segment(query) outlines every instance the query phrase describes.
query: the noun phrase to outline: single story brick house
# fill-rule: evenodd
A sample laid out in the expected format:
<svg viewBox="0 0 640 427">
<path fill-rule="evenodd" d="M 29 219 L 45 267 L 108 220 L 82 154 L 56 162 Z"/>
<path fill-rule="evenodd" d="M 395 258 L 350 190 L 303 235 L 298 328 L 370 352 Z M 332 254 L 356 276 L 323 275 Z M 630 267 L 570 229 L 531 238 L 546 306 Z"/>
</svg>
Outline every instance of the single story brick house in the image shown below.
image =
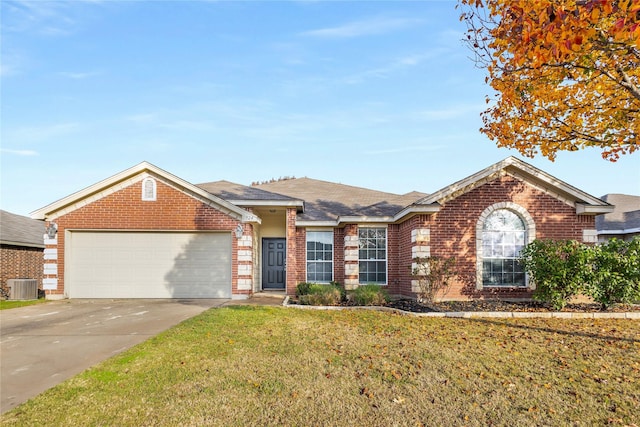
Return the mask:
<svg viewBox="0 0 640 427">
<path fill-rule="evenodd" d="M 43 252 L 45 247 L 43 239 L 45 228 L 44 222 L 6 211 L 0 209 L 0 286 L 7 291 L 9 279 L 35 279 L 40 286 L 43 276 Z"/>
<path fill-rule="evenodd" d="M 457 279 L 444 299 L 491 298 L 530 298 L 532 286 L 516 261 L 519 249 L 536 238 L 558 238 L 597 242 L 595 216 L 613 211 L 613 206 L 511 156 L 468 177 L 431 194 L 415 192 L 400 195 L 307 178 L 289 179 L 249 186 L 222 181 L 194 185 L 151 164 L 144 162 L 33 212 L 32 218 L 46 221 L 50 230 L 58 230 L 46 240 L 44 285 L 48 298 L 248 298 L 252 293 L 272 290 L 294 294 L 298 282 L 341 282 L 350 290 L 362 284 L 375 283 L 387 286 L 391 295 L 414 296 L 415 287 L 411 274 L 412 258 L 425 256 L 456 257 Z"/>
</svg>

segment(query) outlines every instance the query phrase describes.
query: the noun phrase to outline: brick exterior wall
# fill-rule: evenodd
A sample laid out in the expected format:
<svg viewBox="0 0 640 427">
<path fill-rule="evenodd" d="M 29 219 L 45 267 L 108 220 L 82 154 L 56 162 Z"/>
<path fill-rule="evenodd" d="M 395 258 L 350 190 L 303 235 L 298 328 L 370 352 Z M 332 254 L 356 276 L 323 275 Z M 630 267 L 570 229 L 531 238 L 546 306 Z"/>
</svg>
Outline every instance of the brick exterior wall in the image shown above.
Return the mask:
<svg viewBox="0 0 640 427">
<path fill-rule="evenodd" d="M 529 288 L 492 288 L 476 289 L 476 228 L 480 217 L 486 209 L 500 202 L 509 202 L 517 204 L 526 210 L 533 220 L 537 239 L 573 239 L 582 241 L 584 229 L 595 229 L 595 216 L 576 215 L 575 208 L 513 177 L 506 175 L 497 178 L 453 199 L 446 202 L 438 213 L 413 216 L 400 224 L 388 224 L 387 229 L 388 289 L 391 295 L 415 297 L 411 284 L 412 250 L 421 249 L 428 250 L 431 256 L 456 258 L 457 277 L 446 295 L 439 295 L 443 299 L 494 298 L 515 299 L 531 298 L 532 292 Z M 288 232 L 288 236 L 295 234 L 295 245 L 289 244 L 287 271 L 287 294 L 294 294 L 296 285 L 306 279 L 305 228 L 299 228 L 294 232 Z M 354 260 L 345 263 L 345 236 L 357 236 L 358 224 L 348 224 L 341 228 L 334 228 L 334 280 L 344 284 L 349 279 L 357 279 L 357 276 L 348 276 L 345 271 L 345 264 L 353 264 Z M 412 242 L 412 230 L 429 230 L 430 236 L 427 242 Z M 288 228 L 295 227 L 294 215 L 289 215 Z"/>
<path fill-rule="evenodd" d="M 66 229 L 81 230 L 165 230 L 188 231 L 234 231 L 239 221 L 220 211 L 192 197 L 157 179 L 157 196 L 155 201 L 141 201 L 142 183 L 138 182 L 61 216 L 54 221 L 58 226 L 57 245 L 46 248 L 57 248 L 58 278 L 57 290 L 46 290 L 47 295 L 64 295 L 65 249 L 64 251 Z M 238 251 L 237 240 L 233 234 L 232 241 L 232 294 L 247 294 L 252 291 L 237 291 L 238 271 L 237 255 Z M 251 229 L 246 227 L 245 233 L 250 233 Z"/>
<path fill-rule="evenodd" d="M 411 270 L 413 254 L 419 252 L 441 257 L 455 257 L 458 276 L 445 299 L 487 298 L 530 298 L 530 289 L 514 288 L 492 288 L 476 289 L 476 230 L 479 219 L 486 209 L 499 202 L 511 202 L 526 210 L 535 225 L 536 238 L 571 239 L 582 240 L 584 229 L 595 229 L 595 217 L 576 215 L 575 208 L 514 177 L 503 175 L 444 203 L 438 213 L 413 216 L 400 223 L 387 225 L 388 290 L 393 295 L 413 296 Z M 239 221 L 164 182 L 157 176 L 156 201 L 142 201 L 142 181 L 134 182 L 103 197 L 83 205 L 55 219 L 58 229 L 57 241 L 46 246 L 48 250 L 57 249 L 57 257 L 45 261 L 50 264 L 57 263 L 57 275 L 42 275 L 42 250 L 32 250 L 37 269 L 33 271 L 33 278 L 49 280 L 57 278 L 57 288 L 46 291 L 49 296 L 64 295 L 65 230 L 117 230 L 234 231 Z M 286 208 L 287 265 L 286 276 L 286 294 L 294 294 L 297 284 L 306 280 L 306 228 L 295 226 L 297 215 L 295 208 Z M 353 251 L 357 248 L 358 224 L 349 224 L 334 229 L 334 280 L 352 287 L 358 285 L 358 263 Z M 257 265 L 255 261 L 260 245 L 246 244 L 255 234 L 251 224 L 244 224 L 244 236 L 241 247 L 234 235 L 232 239 L 232 291 L 233 295 L 250 294 L 254 285 L 246 267 Z M 5 257 L 3 248 L 2 285 L 6 283 Z M 243 273 L 241 284 L 238 288 L 238 265 L 242 265 Z M 416 238 L 416 231 L 427 233 Z M 249 257 L 247 250 L 253 251 Z"/>
<path fill-rule="evenodd" d="M 7 245 L 2 244 L 0 247 L 0 286 L 7 290 L 7 281 L 10 279 L 37 279 L 39 287 L 41 287 L 43 276 L 43 249 L 30 247 Z"/>
<path fill-rule="evenodd" d="M 333 279 L 334 281 L 343 284 L 345 279 L 344 256 L 344 238 L 345 234 L 344 229 L 336 228 L 334 231 L 334 242 L 333 251 L 334 249 L 333 257 L 334 265 L 333 272 L 334 270 Z"/>
<path fill-rule="evenodd" d="M 305 281 L 306 277 L 306 230 L 303 228 L 297 228 L 295 224 L 297 216 L 297 210 L 294 208 L 287 208 L 286 213 L 286 237 L 287 241 L 286 256 L 286 292 L 289 296 L 295 294 L 296 287 L 298 283 Z"/>
<path fill-rule="evenodd" d="M 573 239 L 581 241 L 584 229 L 595 229 L 595 216 L 576 215 L 575 208 L 525 183 L 510 176 L 502 176 L 456 198 L 446 202 L 438 213 L 431 215 L 418 216 L 411 219 L 412 224 L 408 228 L 419 227 L 429 228 L 431 233 L 430 246 L 432 256 L 447 257 L 455 257 L 458 277 L 444 299 L 490 298 L 530 298 L 532 293 L 530 289 L 514 288 L 486 288 L 476 291 L 476 227 L 478 219 L 485 209 L 497 203 L 510 201 L 526 209 L 535 222 L 537 239 Z M 410 276 L 402 275 L 398 291 L 405 296 L 410 288 Z M 410 266 L 410 261 L 404 253 L 400 262 Z"/>
<path fill-rule="evenodd" d="M 394 260 L 397 264 L 397 275 L 390 278 L 389 287 L 389 291 L 391 295 L 402 296 L 413 296 L 411 288 L 411 280 L 412 250 L 413 244 L 411 241 L 411 231 L 425 226 L 428 222 L 429 215 L 417 215 L 398 225 L 398 245 L 397 256 Z"/>
<path fill-rule="evenodd" d="M 296 243 L 295 246 L 295 255 L 289 258 L 290 251 L 287 255 L 287 287 L 286 291 L 288 295 L 294 295 L 297 285 L 302 282 L 306 282 L 306 228 L 297 228 L 295 234 Z M 333 281 L 344 284 L 345 273 L 344 272 L 344 229 L 340 228 L 333 228 Z"/>
</svg>

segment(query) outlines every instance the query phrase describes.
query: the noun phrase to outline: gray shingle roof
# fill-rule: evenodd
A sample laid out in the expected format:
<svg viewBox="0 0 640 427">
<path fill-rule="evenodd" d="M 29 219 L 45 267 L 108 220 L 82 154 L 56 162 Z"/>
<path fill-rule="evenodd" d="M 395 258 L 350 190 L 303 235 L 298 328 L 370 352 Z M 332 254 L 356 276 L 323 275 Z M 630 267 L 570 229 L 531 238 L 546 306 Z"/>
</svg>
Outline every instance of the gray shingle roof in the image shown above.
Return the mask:
<svg viewBox="0 0 640 427">
<path fill-rule="evenodd" d="M 267 191 L 255 187 L 251 187 L 223 180 L 219 181 L 199 184 L 196 186 L 227 201 L 233 200 L 258 201 L 290 201 L 295 199 L 288 196 Z"/>
<path fill-rule="evenodd" d="M 621 194 L 608 194 L 600 198 L 603 200 L 615 206 L 614 212 L 596 217 L 596 228 L 600 233 L 604 231 L 616 231 L 640 229 L 640 196 Z"/>
<path fill-rule="evenodd" d="M 254 188 L 284 195 L 305 201 L 305 210 L 303 214 L 299 215 L 299 219 L 315 221 L 334 220 L 340 216 L 392 216 L 421 198 L 426 197 L 425 193 L 413 192 L 401 195 L 313 179 L 307 177 L 285 180 L 262 184 Z"/>
<path fill-rule="evenodd" d="M 44 248 L 43 236 L 45 232 L 44 222 L 8 212 L 0 209 L 0 243 L 18 246 L 39 247 Z"/>
</svg>

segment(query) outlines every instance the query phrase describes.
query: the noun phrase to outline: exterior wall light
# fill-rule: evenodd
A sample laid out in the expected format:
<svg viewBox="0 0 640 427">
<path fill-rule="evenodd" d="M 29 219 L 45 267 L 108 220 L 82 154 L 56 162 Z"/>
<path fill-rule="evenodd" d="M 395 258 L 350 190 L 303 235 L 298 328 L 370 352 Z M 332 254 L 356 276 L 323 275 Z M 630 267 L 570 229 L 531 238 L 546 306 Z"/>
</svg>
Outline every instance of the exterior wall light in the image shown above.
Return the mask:
<svg viewBox="0 0 640 427">
<path fill-rule="evenodd" d="M 47 235 L 49 239 L 55 239 L 57 233 L 58 227 L 58 225 L 52 222 L 47 226 L 46 231 Z"/>
<path fill-rule="evenodd" d="M 244 229 L 243 230 L 243 225 L 239 223 L 236 227 L 235 230 L 235 235 L 237 239 L 240 239 L 242 237 Z"/>
</svg>

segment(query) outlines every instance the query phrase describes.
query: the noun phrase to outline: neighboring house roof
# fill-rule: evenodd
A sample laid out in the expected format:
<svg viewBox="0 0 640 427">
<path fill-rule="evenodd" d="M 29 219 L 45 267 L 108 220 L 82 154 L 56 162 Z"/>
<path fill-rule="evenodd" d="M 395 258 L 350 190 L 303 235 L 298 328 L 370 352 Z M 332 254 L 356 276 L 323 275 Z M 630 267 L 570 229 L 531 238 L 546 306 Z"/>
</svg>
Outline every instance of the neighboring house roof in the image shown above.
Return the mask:
<svg viewBox="0 0 640 427">
<path fill-rule="evenodd" d="M 146 161 L 88 187 L 31 213 L 31 218 L 53 220 L 60 216 L 83 206 L 87 203 L 99 199 L 128 186 L 149 176 L 160 179 L 165 183 L 174 187 L 207 204 L 215 207 L 233 217 L 246 222 L 260 222 L 259 218 L 239 207 L 151 164 Z"/>
<path fill-rule="evenodd" d="M 514 157 L 509 157 L 468 177 L 452 184 L 418 201 L 415 205 L 429 205 L 440 204 L 466 193 L 481 185 L 494 179 L 502 174 L 510 175 L 523 180 L 542 191 L 574 207 L 577 214 L 588 214 L 595 215 L 612 212 L 615 207 L 608 203 L 584 192 L 564 182 L 529 164 Z"/>
<path fill-rule="evenodd" d="M 43 236 L 45 233 L 45 228 L 43 222 L 2 210 L 0 212 L 0 243 L 9 245 L 30 247 L 45 248 Z"/>
<path fill-rule="evenodd" d="M 599 234 L 618 234 L 622 235 L 629 234 L 640 233 L 640 196 L 621 194 L 607 194 L 602 197 L 603 200 L 614 205 L 615 209 L 611 212 L 596 218 L 596 228 Z"/>
<path fill-rule="evenodd" d="M 304 213 L 298 216 L 298 225 L 308 222 L 326 222 L 335 223 L 336 221 L 347 220 L 351 217 L 359 217 L 361 221 L 368 217 L 371 221 L 382 220 L 389 220 L 405 208 L 426 195 L 425 193 L 413 192 L 403 195 L 384 192 L 304 177 L 305 178 L 289 179 L 257 185 L 255 188 L 296 198 L 304 201 L 305 205 Z"/>
</svg>

